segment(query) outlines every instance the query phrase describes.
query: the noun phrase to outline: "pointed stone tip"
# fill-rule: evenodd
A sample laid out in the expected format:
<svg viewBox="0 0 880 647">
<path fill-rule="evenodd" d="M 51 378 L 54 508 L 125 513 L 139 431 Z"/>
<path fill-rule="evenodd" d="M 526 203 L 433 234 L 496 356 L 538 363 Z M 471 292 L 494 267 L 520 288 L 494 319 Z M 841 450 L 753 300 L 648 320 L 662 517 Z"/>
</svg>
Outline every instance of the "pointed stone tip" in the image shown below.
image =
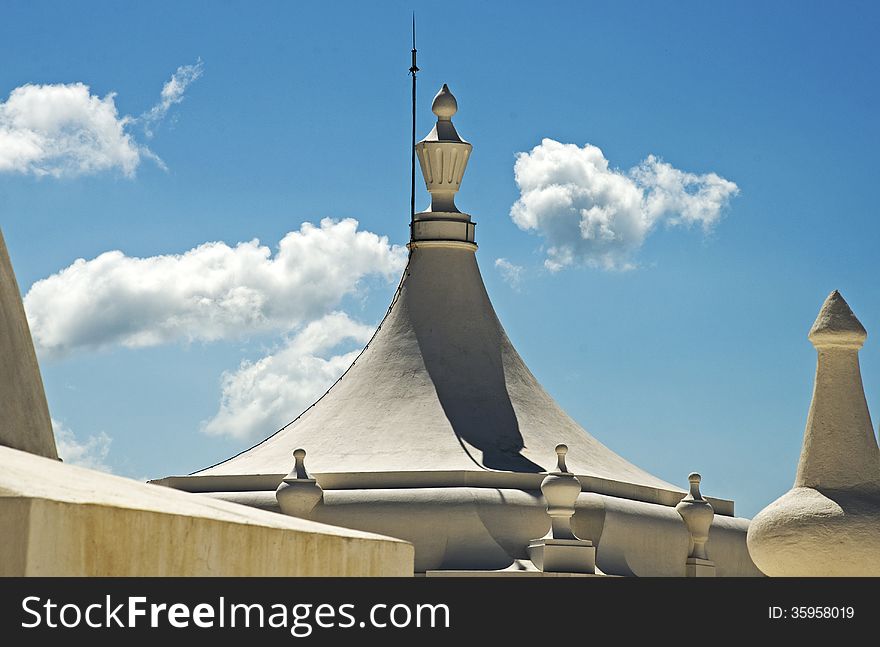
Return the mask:
<svg viewBox="0 0 880 647">
<path fill-rule="evenodd" d="M 433 100 L 432 105 L 432 112 L 441 120 L 450 120 L 457 111 L 458 108 L 456 99 L 449 89 L 445 82 L 442 87 Z"/>
<path fill-rule="evenodd" d="M 853 312 L 848 304 L 838 290 L 834 290 L 826 299 L 808 335 L 809 340 L 816 346 L 833 345 L 854 346 L 861 347 L 867 336 L 867 332 Z"/>
</svg>

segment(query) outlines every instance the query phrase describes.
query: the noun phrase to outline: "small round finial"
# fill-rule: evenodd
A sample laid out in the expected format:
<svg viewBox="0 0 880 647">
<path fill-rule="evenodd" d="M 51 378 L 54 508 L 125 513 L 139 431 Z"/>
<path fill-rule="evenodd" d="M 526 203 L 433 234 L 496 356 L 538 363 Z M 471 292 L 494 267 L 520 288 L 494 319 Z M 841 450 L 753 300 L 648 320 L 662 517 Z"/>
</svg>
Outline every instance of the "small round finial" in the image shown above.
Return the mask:
<svg viewBox="0 0 880 647">
<path fill-rule="evenodd" d="M 690 497 L 697 501 L 702 501 L 703 499 L 700 490 L 701 476 L 698 472 L 693 472 L 688 475 L 688 479 L 690 486 Z"/>
<path fill-rule="evenodd" d="M 434 98 L 432 104 L 432 112 L 441 120 L 450 120 L 457 111 L 458 107 L 457 102 L 454 96 L 450 91 L 446 83 L 441 89 Z"/>
<path fill-rule="evenodd" d="M 557 472 L 567 473 L 568 472 L 565 461 L 565 457 L 568 451 L 568 446 L 564 444 L 560 444 L 556 446 L 557 460 Z"/>
<path fill-rule="evenodd" d="M 298 448 L 293 451 L 295 464 L 291 471 L 282 481 L 276 489 L 276 499 L 282 512 L 287 515 L 306 518 L 323 497 L 323 490 L 317 482 L 308 472 L 303 461 L 307 452 L 302 448 Z"/>
<path fill-rule="evenodd" d="M 298 448 L 294 450 L 293 455 L 295 460 L 295 464 L 292 473 L 299 479 L 310 479 L 311 477 L 305 467 L 304 460 L 306 454 L 306 450 L 302 448 Z"/>
<path fill-rule="evenodd" d="M 695 471 L 687 475 L 690 486 L 690 492 L 682 498 L 675 508 L 682 518 L 689 533 L 688 559 L 692 558 L 707 561 L 709 560 L 705 547 L 709 537 L 709 532 L 714 516 L 714 510 L 710 503 L 703 498 L 700 492 L 701 475 Z M 691 565 L 694 573 L 698 570 L 695 565 Z"/>
</svg>

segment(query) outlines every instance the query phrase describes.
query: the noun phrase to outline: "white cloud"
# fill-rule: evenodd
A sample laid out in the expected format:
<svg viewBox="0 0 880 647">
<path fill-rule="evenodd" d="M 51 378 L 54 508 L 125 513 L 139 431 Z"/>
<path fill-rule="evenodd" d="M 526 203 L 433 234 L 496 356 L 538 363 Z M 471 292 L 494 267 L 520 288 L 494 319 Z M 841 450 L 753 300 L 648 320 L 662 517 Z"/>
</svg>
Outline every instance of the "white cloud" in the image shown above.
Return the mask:
<svg viewBox="0 0 880 647">
<path fill-rule="evenodd" d="M 522 280 L 524 272 L 524 268 L 511 262 L 504 258 L 498 258 L 495 262 L 495 266 L 503 278 L 513 289 L 518 290 Z"/>
<path fill-rule="evenodd" d="M 184 93 L 188 86 L 202 75 L 204 66 L 200 58 L 195 64 L 178 67 L 169 81 L 165 83 L 162 89 L 159 102 L 142 116 L 145 132 L 148 137 L 152 137 L 154 133 L 154 125 L 164 118 L 172 105 L 180 103 L 184 97 Z"/>
<path fill-rule="evenodd" d="M 289 422 L 327 390 L 349 366 L 373 333 L 374 328 L 351 320 L 346 314 L 337 311 L 310 323 L 286 341 L 281 349 L 254 362 L 242 362 L 237 371 L 224 373 L 220 406 L 216 415 L 201 426 L 204 433 L 246 439 L 264 437 Z M 338 353 L 340 346 L 347 346 L 350 350 Z"/>
<path fill-rule="evenodd" d="M 681 171 L 651 155 L 627 173 L 610 167 L 600 148 L 587 144 L 581 147 L 546 139 L 528 153 L 518 153 L 514 171 L 521 195 L 511 208 L 510 216 L 520 229 L 537 231 L 547 242 L 545 266 L 553 272 L 568 266 L 583 264 L 610 269 L 628 269 L 634 266 L 633 257 L 653 229 L 662 222 L 668 225 L 699 225 L 708 232 L 720 218 L 723 210 L 739 190 L 736 184 L 713 173 L 698 175 Z"/>
<path fill-rule="evenodd" d="M 51 421 L 55 435 L 56 444 L 59 456 L 66 463 L 106 472 L 114 471 L 105 462 L 113 440 L 104 432 L 90 436 L 83 442 L 79 441 L 72 430 L 53 418 Z"/>
<path fill-rule="evenodd" d="M 92 94 L 89 86 L 82 83 L 63 84 L 27 84 L 14 89 L 5 102 L 0 102 L 0 172 L 30 174 L 38 176 L 72 177 L 116 170 L 128 177 L 134 176 L 142 158 L 151 159 L 164 169 L 162 161 L 147 147 L 138 143 L 127 130 L 137 120 L 128 115 L 120 116 L 115 103 L 115 93 L 109 93 L 102 98 Z M 194 65 L 180 67 L 163 87 L 159 103 L 143 116 L 147 135 L 152 136 L 152 127 L 165 116 L 170 106 L 181 101 L 185 88 L 202 74 L 202 64 L 200 60 Z"/>
<path fill-rule="evenodd" d="M 13 90 L 6 101 L 0 104 L 0 172 L 32 173 L 39 176 L 50 175 L 56 177 L 89 174 L 117 168 L 127 176 L 133 176 L 144 151 L 125 130 L 130 117 L 119 117 L 112 92 L 103 98 L 91 94 L 88 86 L 81 83 L 51 85 L 24 85 Z"/>
<path fill-rule="evenodd" d="M 254 240 L 231 247 L 223 242 L 208 242 L 181 254 L 136 258 L 119 251 L 106 252 L 91 260 L 80 259 L 56 274 L 35 283 L 24 298 L 33 340 L 41 356 L 59 356 L 76 349 L 114 346 L 141 347 L 176 341 L 209 341 L 241 337 L 253 332 L 285 331 L 322 316 L 338 305 L 344 296 L 355 291 L 364 277 L 379 276 L 392 281 L 406 263 L 406 250 L 373 233 L 359 230 L 357 221 L 323 219 L 318 227 L 308 222 L 283 237 L 274 256 L 268 247 Z"/>
</svg>

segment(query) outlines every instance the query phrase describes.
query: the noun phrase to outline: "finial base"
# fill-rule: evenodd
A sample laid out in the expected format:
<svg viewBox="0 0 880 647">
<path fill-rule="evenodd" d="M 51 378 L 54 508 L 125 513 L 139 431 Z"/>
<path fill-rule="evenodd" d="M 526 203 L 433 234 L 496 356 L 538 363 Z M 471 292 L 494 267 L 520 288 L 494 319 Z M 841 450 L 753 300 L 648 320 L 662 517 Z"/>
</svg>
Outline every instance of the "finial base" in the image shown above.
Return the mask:
<svg viewBox="0 0 880 647">
<path fill-rule="evenodd" d="M 452 240 L 444 240 L 418 240 L 410 241 L 407 245 L 407 249 L 412 250 L 426 248 L 452 248 L 463 249 L 474 252 L 478 249 L 476 243 Z"/>
<path fill-rule="evenodd" d="M 595 548 L 590 540 L 542 538 L 531 542 L 528 547 L 529 558 L 538 570 L 545 572 L 574 573 L 580 573 L 591 574 L 595 573 Z"/>
<path fill-rule="evenodd" d="M 714 561 L 693 557 L 686 560 L 686 577 L 716 577 L 716 570 Z"/>
<path fill-rule="evenodd" d="M 468 214 L 439 213 L 423 212 L 416 215 L 413 222 L 412 235 L 412 242 L 425 241 L 453 241 L 474 244 L 475 238 L 475 223 L 470 221 Z"/>
</svg>

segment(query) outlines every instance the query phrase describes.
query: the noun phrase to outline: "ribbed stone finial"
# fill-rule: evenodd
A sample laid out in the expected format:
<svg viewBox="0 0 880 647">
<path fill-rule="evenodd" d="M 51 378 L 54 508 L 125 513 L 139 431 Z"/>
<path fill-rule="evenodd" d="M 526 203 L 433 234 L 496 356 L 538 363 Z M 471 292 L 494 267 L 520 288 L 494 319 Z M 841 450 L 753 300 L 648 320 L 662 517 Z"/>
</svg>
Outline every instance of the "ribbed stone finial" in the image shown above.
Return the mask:
<svg viewBox="0 0 880 647">
<path fill-rule="evenodd" d="M 460 187 L 473 146 L 460 137 L 451 119 L 458 111 L 458 102 L 445 83 L 432 101 L 432 110 L 437 120 L 431 132 L 415 146 L 426 187 L 431 196 L 431 208 L 414 215 L 411 247 L 462 247 L 472 250 L 476 249 L 474 242 L 474 225 L 469 215 L 461 212 L 455 204 L 455 196 Z"/>
<path fill-rule="evenodd" d="M 715 572 L 714 564 L 709 558 L 706 547 L 709 537 L 709 533 L 714 516 L 714 510 L 710 503 L 703 498 L 700 491 L 701 474 L 694 472 L 688 475 L 689 487 L 689 493 L 685 495 L 676 507 L 676 511 L 680 514 L 689 534 L 689 542 L 688 555 L 686 561 L 686 576 L 714 576 Z"/>
<path fill-rule="evenodd" d="M 323 490 L 317 482 L 308 472 L 305 465 L 306 450 L 299 448 L 292 453 L 295 461 L 293 470 L 282 481 L 276 490 L 276 499 L 283 513 L 292 516 L 304 518 L 308 516 L 323 497 Z"/>
<path fill-rule="evenodd" d="M 565 444 L 556 445 L 557 462 L 557 471 L 548 473 L 541 483 L 541 490 L 547 503 L 547 512 L 551 519 L 551 528 L 543 538 L 534 540 L 528 546 L 529 557 L 538 569 L 547 572 L 595 573 L 595 549 L 590 540 L 582 540 L 575 535 L 571 525 L 571 519 L 575 512 L 575 503 L 581 491 L 581 485 L 577 477 L 566 469 L 565 458 L 568 448 Z"/>
<path fill-rule="evenodd" d="M 441 89 L 435 96 L 432 103 L 432 112 L 437 116 L 439 120 L 445 121 L 449 121 L 456 112 L 458 108 L 457 101 L 449 89 L 447 84 L 444 83 Z"/>
</svg>

